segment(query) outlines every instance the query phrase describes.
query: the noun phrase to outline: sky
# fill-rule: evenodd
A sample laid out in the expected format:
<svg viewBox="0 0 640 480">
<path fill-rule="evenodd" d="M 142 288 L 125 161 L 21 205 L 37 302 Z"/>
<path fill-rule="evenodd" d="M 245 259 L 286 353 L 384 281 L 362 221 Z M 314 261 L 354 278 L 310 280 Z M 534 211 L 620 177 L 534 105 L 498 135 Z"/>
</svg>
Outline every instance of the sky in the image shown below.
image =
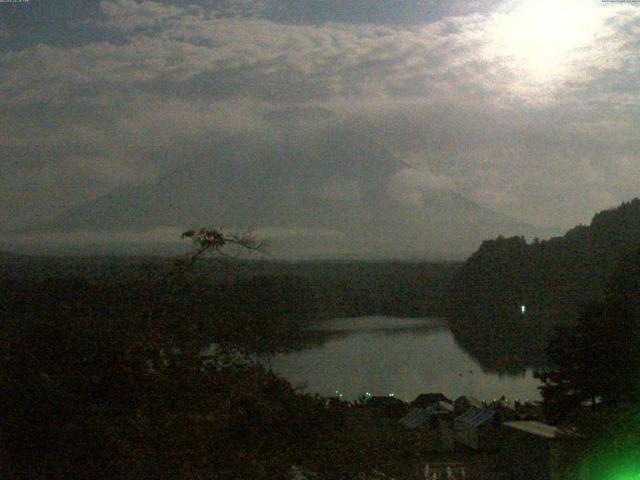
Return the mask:
<svg viewBox="0 0 640 480">
<path fill-rule="evenodd" d="M 589 223 L 594 213 L 640 195 L 638 183 L 640 168 L 640 3 L 590 0 L 322 0 L 107 0 L 96 2 L 30 0 L 0 4 L 0 229 L 11 242 L 60 238 L 159 239 L 209 218 L 225 227 L 248 225 L 277 238 L 333 239 L 350 235 L 351 221 L 357 236 L 377 229 L 371 238 L 386 238 L 385 251 L 394 251 L 393 237 L 406 230 L 400 249 L 430 250 L 415 240 L 423 237 L 436 251 L 466 256 L 491 230 L 448 228 L 451 217 L 470 225 L 467 215 L 494 214 L 506 222 L 547 233 Z M 426 234 L 436 228 L 423 217 L 437 218 L 437 239 Z M 344 252 L 360 249 L 362 243 L 345 245 Z"/>
</svg>

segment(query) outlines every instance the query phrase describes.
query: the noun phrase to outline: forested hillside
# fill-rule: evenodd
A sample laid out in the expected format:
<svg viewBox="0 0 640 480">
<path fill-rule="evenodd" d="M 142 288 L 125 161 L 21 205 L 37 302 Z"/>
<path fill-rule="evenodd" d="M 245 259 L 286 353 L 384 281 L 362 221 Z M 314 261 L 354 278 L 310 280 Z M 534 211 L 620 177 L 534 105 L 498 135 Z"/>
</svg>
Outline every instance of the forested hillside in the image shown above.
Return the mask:
<svg viewBox="0 0 640 480">
<path fill-rule="evenodd" d="M 244 328 L 264 328 L 263 340 L 274 336 L 278 345 L 246 345 L 254 350 L 288 347 L 300 340 L 296 334 L 309 322 L 334 318 L 377 314 L 415 317 L 443 315 L 446 288 L 459 264 L 442 264 L 394 262 L 320 261 L 315 262 L 219 261 L 204 259 L 194 268 L 187 283 L 178 290 L 170 288 L 172 262 L 166 259 L 147 257 L 39 257 L 15 256 L 0 264 L 0 316 L 28 322 L 35 318 L 62 315 L 69 309 L 83 309 L 98 318 L 124 317 L 157 314 L 157 308 L 168 298 L 172 299 L 171 313 L 178 318 L 184 310 L 198 318 L 203 331 L 212 341 L 222 338 L 228 342 L 242 339 Z"/>
<path fill-rule="evenodd" d="M 460 342 L 483 360 L 486 367 L 501 370 L 507 365 L 521 367 L 543 363 L 543 351 L 549 331 L 553 326 L 570 322 L 589 304 L 601 299 L 607 277 L 616 263 L 640 244 L 640 199 L 635 199 L 616 208 L 596 214 L 589 226 L 577 226 L 561 237 L 527 243 L 523 237 L 502 238 L 485 241 L 454 276 L 448 295 L 448 306 L 451 325 Z"/>
</svg>

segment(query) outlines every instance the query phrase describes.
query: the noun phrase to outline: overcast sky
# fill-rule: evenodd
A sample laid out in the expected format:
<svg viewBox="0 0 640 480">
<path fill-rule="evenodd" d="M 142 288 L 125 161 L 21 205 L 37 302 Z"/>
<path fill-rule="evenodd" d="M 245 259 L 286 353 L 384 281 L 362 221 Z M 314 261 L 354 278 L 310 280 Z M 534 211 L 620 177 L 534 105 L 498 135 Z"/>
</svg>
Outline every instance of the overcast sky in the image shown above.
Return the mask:
<svg viewBox="0 0 640 480">
<path fill-rule="evenodd" d="M 453 191 L 515 220 L 543 226 L 566 228 L 589 221 L 594 213 L 640 194 L 640 67 L 640 5 L 589 0 L 282 0 L 50 1 L 31 0 L 23 3 L 0 3 L 0 221 L 7 229 L 52 220 L 70 207 L 85 204 L 121 186 L 151 185 L 195 159 L 206 145 L 231 139 L 273 146 L 294 139 L 301 144 L 330 128 L 346 129 L 381 143 L 401 164 L 384 173 L 384 187 L 399 200 L 412 203 L 416 191 Z M 297 167 L 327 181 L 323 188 L 344 196 L 346 187 L 322 171 L 323 166 L 301 162 Z M 340 172 L 341 166 L 333 163 L 325 168 Z M 378 177 L 370 172 L 361 177 L 368 181 Z M 251 170 L 253 157 L 241 159 Z M 363 165 L 359 172 L 380 167 Z"/>
</svg>

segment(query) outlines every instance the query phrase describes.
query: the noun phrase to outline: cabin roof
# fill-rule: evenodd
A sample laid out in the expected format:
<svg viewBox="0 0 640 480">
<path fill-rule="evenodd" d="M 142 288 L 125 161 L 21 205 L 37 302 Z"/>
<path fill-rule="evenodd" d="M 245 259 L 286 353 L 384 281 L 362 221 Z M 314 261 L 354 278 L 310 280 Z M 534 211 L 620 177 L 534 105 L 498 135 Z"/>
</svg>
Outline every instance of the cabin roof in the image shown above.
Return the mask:
<svg viewBox="0 0 640 480">
<path fill-rule="evenodd" d="M 445 402 L 450 404 L 453 402 L 447 397 L 441 393 L 424 393 L 426 394 L 421 394 L 417 397 L 411 403 L 416 405 L 425 406 L 432 403 L 439 402 Z"/>
<path fill-rule="evenodd" d="M 558 428 L 550 425 L 535 421 L 513 421 L 511 422 L 506 422 L 502 425 L 506 427 L 518 430 L 534 435 L 550 439 L 566 436 L 567 433 Z"/>
<path fill-rule="evenodd" d="M 432 416 L 439 417 L 451 413 L 452 407 L 443 401 L 441 406 L 435 404 L 427 408 L 414 408 L 406 415 L 400 419 L 400 423 L 407 428 L 416 428 L 427 423 Z"/>
<path fill-rule="evenodd" d="M 435 413 L 449 412 L 453 412 L 453 406 L 449 403 L 442 401 L 437 401 L 432 404 L 432 405 L 428 407 L 429 410 Z"/>
<path fill-rule="evenodd" d="M 411 410 L 407 415 L 400 419 L 399 423 L 407 428 L 416 428 L 423 425 L 427 423 L 432 414 L 432 412 L 428 409 L 417 408 Z"/>
<path fill-rule="evenodd" d="M 483 408 L 472 408 L 456 418 L 456 422 L 462 423 L 468 426 L 473 427 L 477 427 L 492 420 L 497 413 L 495 409 L 488 407 Z"/>
</svg>

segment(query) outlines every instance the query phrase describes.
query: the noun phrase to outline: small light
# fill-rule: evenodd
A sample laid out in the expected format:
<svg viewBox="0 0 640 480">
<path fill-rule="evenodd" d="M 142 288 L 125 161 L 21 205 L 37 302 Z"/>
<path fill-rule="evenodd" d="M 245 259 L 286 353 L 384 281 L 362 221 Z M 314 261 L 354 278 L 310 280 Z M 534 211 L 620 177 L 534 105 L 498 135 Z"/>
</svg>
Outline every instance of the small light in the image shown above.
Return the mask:
<svg viewBox="0 0 640 480">
<path fill-rule="evenodd" d="M 527 306 L 523 305 L 521 307 L 521 313 L 524 314 L 526 313 L 526 307 Z"/>
</svg>

